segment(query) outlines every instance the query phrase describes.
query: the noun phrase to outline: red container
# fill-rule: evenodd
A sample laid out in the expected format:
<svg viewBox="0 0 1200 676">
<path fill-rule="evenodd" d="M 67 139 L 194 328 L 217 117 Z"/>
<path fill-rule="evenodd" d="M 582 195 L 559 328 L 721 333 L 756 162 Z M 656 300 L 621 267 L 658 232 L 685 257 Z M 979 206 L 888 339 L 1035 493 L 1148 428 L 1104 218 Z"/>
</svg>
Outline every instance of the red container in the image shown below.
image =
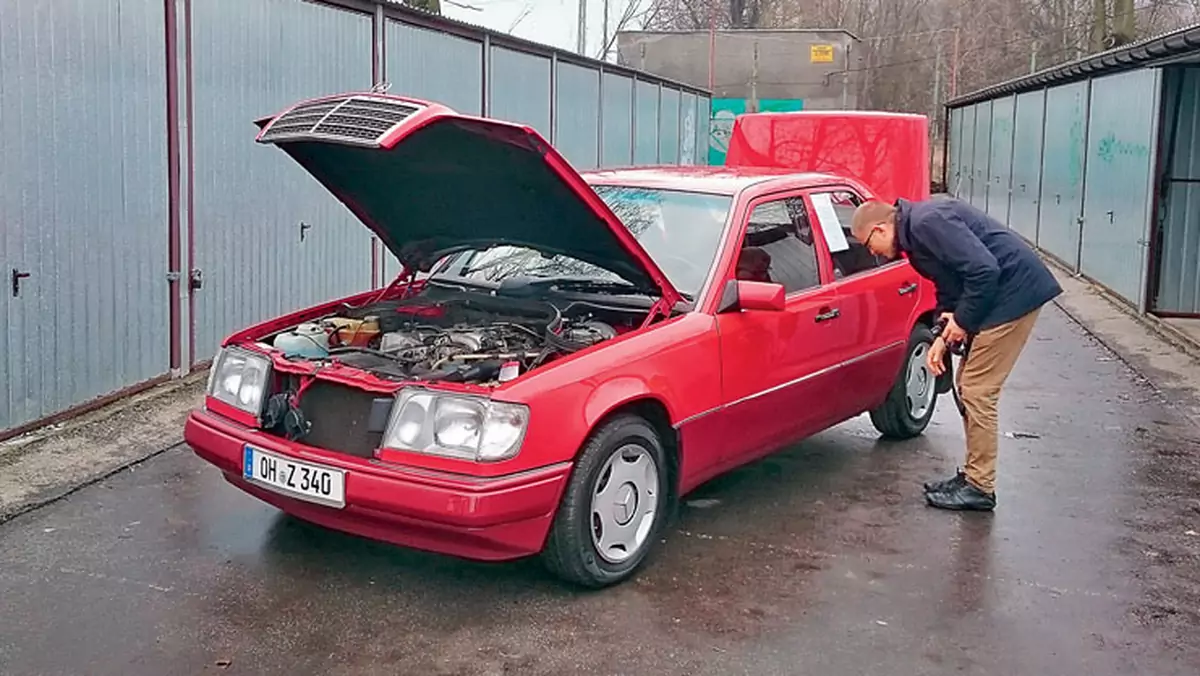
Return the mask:
<svg viewBox="0 0 1200 676">
<path fill-rule="evenodd" d="M 893 201 L 898 197 L 914 200 L 927 199 L 930 194 L 930 159 L 927 116 L 871 111 L 802 111 L 782 113 L 751 113 L 738 116 L 735 121 L 726 156 L 726 166 L 783 168 L 803 172 L 825 172 L 850 176 L 865 182 L 883 199 Z"/>
</svg>

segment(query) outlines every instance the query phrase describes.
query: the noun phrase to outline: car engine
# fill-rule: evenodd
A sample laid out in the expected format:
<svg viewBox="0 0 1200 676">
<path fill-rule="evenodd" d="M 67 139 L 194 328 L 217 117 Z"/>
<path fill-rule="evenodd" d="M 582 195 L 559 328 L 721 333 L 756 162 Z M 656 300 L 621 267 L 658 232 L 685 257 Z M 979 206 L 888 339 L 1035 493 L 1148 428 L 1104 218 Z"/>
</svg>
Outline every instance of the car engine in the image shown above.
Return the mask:
<svg viewBox="0 0 1200 676">
<path fill-rule="evenodd" d="M 405 380 L 499 384 L 550 361 L 613 338 L 622 331 L 596 316 L 606 309 L 572 302 L 565 313 L 553 304 L 536 300 L 504 298 L 478 293 L 454 291 L 380 302 L 341 311 L 275 336 L 275 345 L 291 357 L 302 357 L 309 360 L 331 360 L 390 379 Z M 631 315 L 620 323 L 621 329 L 633 328 Z M 287 347 L 298 343 L 309 349 L 292 353 Z"/>
</svg>

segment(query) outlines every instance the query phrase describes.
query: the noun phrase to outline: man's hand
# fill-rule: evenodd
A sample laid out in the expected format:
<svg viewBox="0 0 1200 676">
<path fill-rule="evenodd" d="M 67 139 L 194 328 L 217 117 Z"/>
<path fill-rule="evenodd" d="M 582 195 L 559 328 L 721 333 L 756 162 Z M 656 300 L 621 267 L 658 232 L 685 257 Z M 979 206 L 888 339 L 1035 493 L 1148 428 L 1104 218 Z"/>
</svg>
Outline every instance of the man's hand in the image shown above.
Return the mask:
<svg viewBox="0 0 1200 676">
<path fill-rule="evenodd" d="M 943 338 L 939 337 L 934 340 L 926 358 L 926 366 L 936 377 L 940 377 L 945 371 L 944 357 L 946 349 L 946 343 Z"/>
<path fill-rule="evenodd" d="M 965 330 L 960 327 L 956 321 L 952 312 L 947 312 L 942 314 L 942 319 L 946 320 L 946 325 L 941 335 L 947 343 L 962 343 L 967 337 Z"/>
</svg>

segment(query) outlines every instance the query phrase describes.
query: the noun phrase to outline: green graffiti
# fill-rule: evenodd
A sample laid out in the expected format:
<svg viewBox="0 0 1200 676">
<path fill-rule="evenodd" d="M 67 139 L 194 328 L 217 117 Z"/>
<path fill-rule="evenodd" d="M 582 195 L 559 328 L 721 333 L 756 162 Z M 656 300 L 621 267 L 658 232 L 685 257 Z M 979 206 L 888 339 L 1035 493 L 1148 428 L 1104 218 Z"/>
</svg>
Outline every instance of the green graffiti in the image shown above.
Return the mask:
<svg viewBox="0 0 1200 676">
<path fill-rule="evenodd" d="M 1118 157 L 1141 159 L 1149 156 L 1149 148 L 1146 144 L 1122 141 L 1117 138 L 1114 133 L 1111 132 L 1098 141 L 1097 154 L 1101 160 L 1107 163 L 1113 163 Z"/>
<path fill-rule="evenodd" d="M 753 112 L 754 104 L 746 99 L 736 98 L 716 98 L 711 101 L 710 133 L 708 161 L 710 165 L 724 165 L 730 137 L 735 120 L 738 115 Z M 804 110 L 804 101 L 800 99 L 758 99 L 757 104 L 759 112 L 795 112 Z"/>
</svg>

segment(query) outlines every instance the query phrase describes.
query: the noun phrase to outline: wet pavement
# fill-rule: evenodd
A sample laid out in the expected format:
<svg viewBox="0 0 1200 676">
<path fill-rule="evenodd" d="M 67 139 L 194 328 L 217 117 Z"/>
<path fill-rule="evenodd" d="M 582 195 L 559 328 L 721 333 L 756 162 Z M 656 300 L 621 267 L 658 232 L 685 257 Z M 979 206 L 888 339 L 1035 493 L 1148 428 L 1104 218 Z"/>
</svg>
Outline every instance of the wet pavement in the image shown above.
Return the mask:
<svg viewBox="0 0 1200 676">
<path fill-rule="evenodd" d="M 1001 403 L 1002 438 L 998 511 L 994 515 L 943 513 L 923 506 L 920 481 L 952 471 L 961 453 L 961 431 L 952 402 L 945 398 L 926 437 L 900 444 L 879 444 L 866 418 L 853 421 L 698 490 L 648 569 L 629 585 L 589 594 L 562 588 L 534 562 L 485 566 L 373 544 L 299 523 L 233 489 L 184 448 L 175 449 L 0 527 L 0 674 L 22 674 L 817 674 L 1200 674 L 1200 434 L 1161 395 L 1054 309 L 1045 313 Z"/>
</svg>

